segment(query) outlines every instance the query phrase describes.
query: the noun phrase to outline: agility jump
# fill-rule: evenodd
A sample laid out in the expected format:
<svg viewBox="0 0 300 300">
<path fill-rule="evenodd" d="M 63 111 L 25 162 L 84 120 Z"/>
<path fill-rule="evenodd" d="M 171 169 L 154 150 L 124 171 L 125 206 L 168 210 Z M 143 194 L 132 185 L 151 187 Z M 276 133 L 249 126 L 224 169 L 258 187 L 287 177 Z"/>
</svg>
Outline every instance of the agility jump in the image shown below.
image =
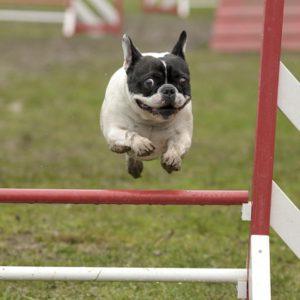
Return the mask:
<svg viewBox="0 0 300 300">
<path fill-rule="evenodd" d="M 0 266 L 0 280 L 84 280 L 107 281 L 173 281 L 236 282 L 238 287 L 238 298 L 243 299 L 267 300 L 271 298 L 269 231 L 271 225 L 295 254 L 300 258 L 300 237 L 298 231 L 300 227 L 300 212 L 273 180 L 274 150 L 275 145 L 276 117 L 278 106 L 296 127 L 300 131 L 300 84 L 280 61 L 284 0 L 265 0 L 264 34 L 262 49 L 260 81 L 254 161 L 254 173 L 251 191 L 252 197 L 248 199 L 248 191 L 130 191 L 98 190 L 38 190 L 16 189 L 0 189 L 0 203 L 45 203 L 112 204 L 194 205 L 243 205 L 243 219 L 251 222 L 249 245 L 249 255 L 247 267 L 243 269 L 169 268 L 120 268 L 50 267 Z"/>
<path fill-rule="evenodd" d="M 71 37 L 77 33 L 106 34 L 104 33 L 115 34 L 120 34 L 122 30 L 123 18 L 123 0 L 115 0 L 111 2 L 106 0 L 91 0 L 87 1 L 77 0 L 1 0 L 0 4 L 13 5 L 15 9 L 0 9 L 0 21 L 39 23 L 62 24 L 62 32 L 65 37 Z M 57 9 L 53 11 L 45 10 L 41 10 L 41 6 L 49 6 Z M 39 10 L 33 10 L 25 9 L 27 5 L 38 6 Z M 16 9 L 15 6 L 20 7 L 20 9 Z M 58 12 L 57 8 L 61 9 Z"/>
</svg>

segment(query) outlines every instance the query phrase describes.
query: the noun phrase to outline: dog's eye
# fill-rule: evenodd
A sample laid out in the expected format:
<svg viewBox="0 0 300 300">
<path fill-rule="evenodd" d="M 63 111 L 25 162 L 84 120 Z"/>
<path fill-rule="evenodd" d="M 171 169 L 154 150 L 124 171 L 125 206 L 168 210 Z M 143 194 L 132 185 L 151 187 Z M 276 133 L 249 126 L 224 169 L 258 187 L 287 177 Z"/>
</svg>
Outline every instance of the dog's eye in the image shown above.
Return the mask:
<svg viewBox="0 0 300 300">
<path fill-rule="evenodd" d="M 187 79 L 183 77 L 179 79 L 179 83 L 182 84 L 186 83 Z"/>
<path fill-rule="evenodd" d="M 152 88 L 154 85 L 154 80 L 151 78 L 148 79 L 144 81 L 144 85 L 148 88 Z"/>
</svg>

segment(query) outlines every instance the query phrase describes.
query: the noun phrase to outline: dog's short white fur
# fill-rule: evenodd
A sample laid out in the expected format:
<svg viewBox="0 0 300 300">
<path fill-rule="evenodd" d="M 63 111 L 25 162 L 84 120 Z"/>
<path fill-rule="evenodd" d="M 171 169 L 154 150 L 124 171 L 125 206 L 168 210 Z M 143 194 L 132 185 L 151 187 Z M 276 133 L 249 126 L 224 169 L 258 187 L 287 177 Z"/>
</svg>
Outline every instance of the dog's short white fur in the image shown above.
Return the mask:
<svg viewBox="0 0 300 300">
<path fill-rule="evenodd" d="M 169 172 L 180 170 L 182 158 L 190 148 L 192 139 L 193 126 L 192 105 L 190 101 L 181 111 L 167 119 L 156 117 L 141 109 L 132 101 L 127 82 L 127 75 L 124 66 L 113 74 L 108 85 L 101 111 L 100 118 L 100 125 L 105 138 L 111 150 L 120 153 L 126 153 L 128 165 L 128 171 L 135 177 L 139 177 L 142 167 L 141 160 L 151 160 L 160 157 L 162 166 Z M 167 53 L 145 53 L 142 55 L 150 55 L 157 58 L 162 57 Z M 125 65 L 127 53 L 124 50 Z"/>
</svg>

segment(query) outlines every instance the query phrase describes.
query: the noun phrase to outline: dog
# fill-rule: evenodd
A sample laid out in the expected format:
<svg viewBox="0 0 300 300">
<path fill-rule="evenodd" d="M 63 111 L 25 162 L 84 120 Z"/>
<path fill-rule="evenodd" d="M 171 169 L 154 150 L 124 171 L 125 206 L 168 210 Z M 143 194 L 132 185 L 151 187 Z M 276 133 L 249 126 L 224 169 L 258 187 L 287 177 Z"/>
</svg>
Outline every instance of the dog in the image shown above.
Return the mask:
<svg viewBox="0 0 300 300">
<path fill-rule="evenodd" d="M 118 153 L 125 153 L 128 171 L 134 178 L 140 178 L 143 168 L 143 161 L 155 159 L 160 157 L 162 167 L 169 173 L 180 170 L 183 157 L 191 147 L 193 127 L 193 120 L 191 98 L 190 75 L 189 68 L 185 58 L 187 35 L 183 30 L 171 52 L 159 53 L 141 53 L 133 43 L 130 37 L 125 34 L 122 40 L 122 45 L 124 57 L 124 66 L 116 71 L 111 78 L 107 87 L 100 115 L 100 127 L 111 151 Z"/>
</svg>

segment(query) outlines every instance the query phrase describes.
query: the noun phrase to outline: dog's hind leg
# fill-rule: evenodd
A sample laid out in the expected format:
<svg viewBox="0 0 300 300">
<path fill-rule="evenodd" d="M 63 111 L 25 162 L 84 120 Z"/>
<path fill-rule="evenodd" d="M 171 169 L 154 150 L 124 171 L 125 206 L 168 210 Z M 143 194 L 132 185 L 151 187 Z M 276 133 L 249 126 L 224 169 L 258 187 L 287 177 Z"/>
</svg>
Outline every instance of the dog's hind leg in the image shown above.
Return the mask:
<svg viewBox="0 0 300 300">
<path fill-rule="evenodd" d="M 141 177 L 141 174 L 143 170 L 143 162 L 140 160 L 139 160 L 132 156 L 126 155 L 127 169 L 129 174 L 133 176 L 131 177 L 137 178 Z"/>
</svg>

